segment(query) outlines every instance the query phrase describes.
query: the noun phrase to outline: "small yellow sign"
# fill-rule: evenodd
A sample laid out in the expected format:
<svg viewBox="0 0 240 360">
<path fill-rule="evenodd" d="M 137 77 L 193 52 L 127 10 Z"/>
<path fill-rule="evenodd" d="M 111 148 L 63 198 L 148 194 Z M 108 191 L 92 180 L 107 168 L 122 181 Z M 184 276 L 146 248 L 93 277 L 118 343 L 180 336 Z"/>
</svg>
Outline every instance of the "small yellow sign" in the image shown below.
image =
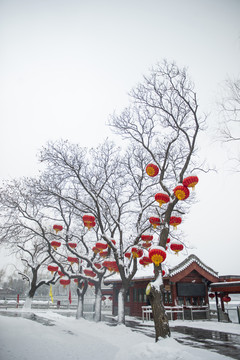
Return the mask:
<svg viewBox="0 0 240 360">
<path fill-rule="evenodd" d="M 147 287 L 146 288 L 146 295 L 149 295 L 151 290 L 151 283 L 148 283 Z"/>
</svg>

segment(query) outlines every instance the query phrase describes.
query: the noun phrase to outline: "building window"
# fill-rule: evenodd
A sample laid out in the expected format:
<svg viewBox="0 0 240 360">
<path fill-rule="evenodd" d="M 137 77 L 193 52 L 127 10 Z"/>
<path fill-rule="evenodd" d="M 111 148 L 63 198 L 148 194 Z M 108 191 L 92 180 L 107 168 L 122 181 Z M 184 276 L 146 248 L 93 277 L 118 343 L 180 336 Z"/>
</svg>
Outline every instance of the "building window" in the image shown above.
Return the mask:
<svg viewBox="0 0 240 360">
<path fill-rule="evenodd" d="M 191 306 L 191 297 L 185 297 L 185 302 L 186 306 Z"/>
<path fill-rule="evenodd" d="M 184 297 L 178 297 L 178 305 L 193 306 L 202 306 L 206 304 L 205 299 L 204 297 L 196 297 L 190 296 L 192 297 L 188 297 L 182 296 Z"/>
<path fill-rule="evenodd" d="M 133 288 L 133 302 L 137 302 L 137 289 L 135 288 Z"/>
<path fill-rule="evenodd" d="M 168 291 L 168 302 L 171 303 L 172 303 L 172 295 L 171 291 Z"/>
<path fill-rule="evenodd" d="M 168 296 L 167 292 L 164 292 L 164 305 L 165 305 L 169 303 L 168 300 Z"/>
<path fill-rule="evenodd" d="M 184 297 L 178 297 L 178 305 L 184 305 Z"/>
<path fill-rule="evenodd" d="M 138 302 L 142 302 L 143 301 L 142 298 L 143 297 L 142 290 L 144 289 L 140 288 L 138 290 L 138 296 L 137 300 Z"/>
<path fill-rule="evenodd" d="M 198 298 L 196 297 L 192 297 L 192 302 L 190 303 L 194 306 L 197 306 L 198 304 Z"/>
<path fill-rule="evenodd" d="M 126 302 L 129 302 L 130 300 L 129 288 L 128 291 L 126 293 Z"/>
<path fill-rule="evenodd" d="M 147 302 L 147 298 L 145 290 L 145 288 L 133 288 L 133 302 L 144 303 L 142 302 Z"/>
<path fill-rule="evenodd" d="M 199 297 L 199 305 L 202 306 L 206 305 L 205 297 Z"/>
</svg>

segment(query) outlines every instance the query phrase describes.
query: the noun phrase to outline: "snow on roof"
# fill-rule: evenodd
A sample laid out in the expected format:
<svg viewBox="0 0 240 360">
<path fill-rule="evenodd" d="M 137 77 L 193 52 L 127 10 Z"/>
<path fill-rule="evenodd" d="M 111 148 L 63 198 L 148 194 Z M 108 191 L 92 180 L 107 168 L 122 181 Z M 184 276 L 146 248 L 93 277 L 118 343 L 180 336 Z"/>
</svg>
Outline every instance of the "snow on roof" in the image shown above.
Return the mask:
<svg viewBox="0 0 240 360">
<path fill-rule="evenodd" d="M 154 275 L 153 270 L 153 265 L 151 264 L 146 267 L 142 267 L 139 269 L 137 271 L 133 278 L 133 280 L 140 280 L 149 279 L 153 279 Z M 108 278 L 107 277 L 104 281 L 104 283 L 108 284 L 110 281 L 110 283 L 115 282 L 121 282 L 121 278 L 119 274 L 117 273 L 114 274 Z"/>
<path fill-rule="evenodd" d="M 173 276 L 181 272 L 191 265 L 191 264 L 195 262 L 196 263 L 203 269 L 212 275 L 216 277 L 218 277 L 218 273 L 214 271 L 214 270 L 203 263 L 196 255 L 192 254 L 182 262 L 176 266 L 169 270 L 169 276 Z"/>
<path fill-rule="evenodd" d="M 240 286 L 240 281 L 225 281 L 223 282 L 211 283 L 211 287 L 214 287 L 227 286 L 225 287 L 230 286 L 228 287 L 235 286 Z"/>
</svg>

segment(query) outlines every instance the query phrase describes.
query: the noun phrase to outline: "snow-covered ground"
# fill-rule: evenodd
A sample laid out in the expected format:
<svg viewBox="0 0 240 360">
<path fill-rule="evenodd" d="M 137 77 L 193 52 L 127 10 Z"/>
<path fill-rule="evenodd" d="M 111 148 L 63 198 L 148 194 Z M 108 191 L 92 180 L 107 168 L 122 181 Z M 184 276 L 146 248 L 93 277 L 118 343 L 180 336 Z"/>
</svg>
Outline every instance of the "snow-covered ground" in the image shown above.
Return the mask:
<svg viewBox="0 0 240 360">
<path fill-rule="evenodd" d="M 199 360 L 204 358 L 210 360 L 221 360 L 228 359 L 228 357 L 206 350 L 180 344 L 173 338 L 165 339 L 155 343 L 154 339 L 140 333 L 134 332 L 129 328 L 122 325 L 112 327 L 102 322 L 96 323 L 83 319 L 77 320 L 73 317 L 67 317 L 50 310 L 37 310 L 32 312 L 52 322 L 52 326 L 46 326 L 35 321 L 32 321 L 20 316 L 16 317 L 12 317 L 0 315 L 0 359 L 5 360 L 17 360 L 21 359 L 28 360 L 43 360 L 47 359 L 56 360 L 91 360 L 95 359 L 104 360 L 143 360 L 154 359 L 175 360 Z M 177 320 L 174 325 L 194 326 L 206 329 L 210 329 L 232 333 L 240 334 L 240 325 L 236 324 L 226 324 L 214 322 L 200 321 L 194 322 Z M 17 311 L 21 313 L 22 309 Z"/>
</svg>

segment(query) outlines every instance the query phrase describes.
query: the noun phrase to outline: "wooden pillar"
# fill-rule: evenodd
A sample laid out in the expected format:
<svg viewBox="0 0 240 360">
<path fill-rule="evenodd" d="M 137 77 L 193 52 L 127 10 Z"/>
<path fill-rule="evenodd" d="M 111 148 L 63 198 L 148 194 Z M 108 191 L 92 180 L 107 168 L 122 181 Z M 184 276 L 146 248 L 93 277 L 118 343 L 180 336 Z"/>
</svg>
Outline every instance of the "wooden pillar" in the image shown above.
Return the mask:
<svg viewBox="0 0 240 360">
<path fill-rule="evenodd" d="M 217 312 L 218 322 L 220 322 L 220 317 L 218 303 L 218 297 L 217 292 L 215 292 L 215 296 L 216 306 Z"/>
<path fill-rule="evenodd" d="M 176 282 L 172 283 L 171 290 L 172 288 L 172 304 L 174 307 L 177 301 L 177 296 L 176 283 L 174 283 Z"/>
<path fill-rule="evenodd" d="M 209 306 L 209 302 L 208 289 L 208 285 L 209 284 L 205 283 L 205 304 Z"/>
<path fill-rule="evenodd" d="M 224 294 L 221 294 L 221 299 L 220 297 L 221 301 L 221 308 L 223 312 L 225 311 L 224 302 L 223 300 Z"/>
<path fill-rule="evenodd" d="M 129 304 L 130 310 L 129 308 L 130 316 L 134 315 L 133 314 L 134 307 L 133 298 L 133 290 L 134 286 L 133 288 L 132 283 L 129 288 Z"/>
<path fill-rule="evenodd" d="M 174 283 L 176 282 L 172 283 L 172 306 L 178 305 L 177 304 L 177 294 L 176 283 Z M 177 318 L 177 313 L 174 313 L 173 316 L 173 318 L 171 319 L 176 320 Z M 172 314 L 171 315 L 172 317 Z"/>
</svg>

